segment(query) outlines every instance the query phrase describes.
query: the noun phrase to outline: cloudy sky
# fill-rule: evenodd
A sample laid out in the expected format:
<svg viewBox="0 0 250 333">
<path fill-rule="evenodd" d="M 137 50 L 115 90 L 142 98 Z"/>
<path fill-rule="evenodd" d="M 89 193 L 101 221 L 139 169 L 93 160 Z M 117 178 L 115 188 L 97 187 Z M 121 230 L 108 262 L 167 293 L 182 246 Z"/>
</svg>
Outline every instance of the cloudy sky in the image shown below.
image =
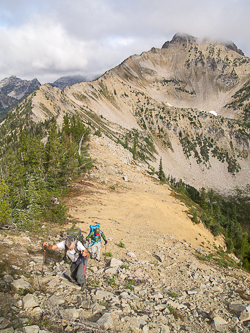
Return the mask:
<svg viewBox="0 0 250 333">
<path fill-rule="evenodd" d="M 200 38 L 206 37 L 231 40 L 244 52 L 246 56 L 250 56 L 250 22 L 249 18 L 250 8 L 250 0 L 123 0 L 0 0 L 0 79 L 14 75 L 23 79 L 32 79 L 36 77 L 41 83 L 52 82 L 62 76 L 69 75 L 96 75 L 116 66 L 132 54 L 139 54 L 154 47 L 161 48 L 164 42 L 171 39 L 176 32 L 184 32 Z"/>
</svg>

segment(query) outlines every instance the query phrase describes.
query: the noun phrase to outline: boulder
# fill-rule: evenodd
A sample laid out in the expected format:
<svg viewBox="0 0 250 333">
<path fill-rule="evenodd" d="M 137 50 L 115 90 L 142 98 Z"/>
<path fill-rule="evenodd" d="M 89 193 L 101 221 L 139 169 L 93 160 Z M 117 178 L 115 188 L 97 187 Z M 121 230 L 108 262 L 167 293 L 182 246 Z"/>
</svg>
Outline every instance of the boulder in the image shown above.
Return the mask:
<svg viewBox="0 0 250 333">
<path fill-rule="evenodd" d="M 27 333 L 37 333 L 41 330 L 40 329 L 38 325 L 31 325 L 33 326 L 28 326 L 24 327 L 24 332 Z"/>
<path fill-rule="evenodd" d="M 113 320 L 110 313 L 105 313 L 97 322 L 99 327 L 104 330 L 108 330 L 113 324 Z"/>
<path fill-rule="evenodd" d="M 122 261 L 115 258 L 112 258 L 110 262 L 110 267 L 118 267 L 124 264 L 123 263 Z"/>
<path fill-rule="evenodd" d="M 4 329 L 8 326 L 10 325 L 9 319 L 8 321 L 6 318 L 2 317 L 0 317 L 0 330 L 3 329 Z"/>
<path fill-rule="evenodd" d="M 35 307 L 39 306 L 37 297 L 35 295 L 31 294 L 28 294 L 24 296 L 22 302 L 23 300 L 23 309 L 35 308 Z"/>
<path fill-rule="evenodd" d="M 12 283 L 14 280 L 12 276 L 10 275 L 6 275 L 5 274 L 4 279 L 7 283 Z"/>
<path fill-rule="evenodd" d="M 218 316 L 215 316 L 213 319 L 212 323 L 211 324 L 211 325 L 216 331 L 221 332 L 219 331 L 224 331 L 225 329 L 224 327 L 227 323 L 224 319 Z"/>
<path fill-rule="evenodd" d="M 14 331 L 13 327 L 9 327 L 11 328 L 6 328 L 2 330 L 0 330 L 0 333 L 14 333 Z"/>
<path fill-rule="evenodd" d="M 67 309 L 62 309 L 61 311 L 62 317 L 64 320 L 68 320 L 72 321 L 73 319 L 73 321 L 79 318 L 82 318 L 83 316 L 84 311 L 83 309 L 69 308 Z"/>
<path fill-rule="evenodd" d="M 47 301 L 47 303 L 48 305 L 53 307 L 59 305 L 64 304 L 65 300 L 62 298 L 55 295 L 52 295 Z"/>
<path fill-rule="evenodd" d="M 114 294 L 113 293 L 102 290 L 97 290 L 95 295 L 93 297 L 94 302 L 96 300 L 108 300 L 114 297 Z"/>
<path fill-rule="evenodd" d="M 245 311 L 247 306 L 243 304 L 239 303 L 237 303 L 233 302 L 229 304 L 229 309 L 234 311 L 236 312 L 240 312 Z"/>
<path fill-rule="evenodd" d="M 10 284 L 12 284 L 14 288 L 19 289 L 26 289 L 30 288 L 30 284 L 28 282 L 21 278 L 22 279 L 15 280 Z"/>
</svg>

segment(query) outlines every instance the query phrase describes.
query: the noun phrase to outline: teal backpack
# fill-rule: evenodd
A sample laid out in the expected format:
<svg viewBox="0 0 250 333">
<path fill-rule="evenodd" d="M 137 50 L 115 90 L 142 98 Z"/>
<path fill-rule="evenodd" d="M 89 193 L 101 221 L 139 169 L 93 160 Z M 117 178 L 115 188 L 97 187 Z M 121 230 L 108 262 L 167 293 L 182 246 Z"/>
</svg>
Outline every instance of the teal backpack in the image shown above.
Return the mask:
<svg viewBox="0 0 250 333">
<path fill-rule="evenodd" d="M 90 233 L 95 231 L 96 228 L 99 228 L 100 230 L 100 225 L 98 224 L 94 225 L 90 225 Z"/>
<path fill-rule="evenodd" d="M 98 224 L 94 224 L 96 225 L 90 225 L 90 230 L 89 235 L 91 232 L 95 233 L 95 231 L 98 227 L 100 230 L 100 225 Z M 97 243 L 95 241 L 94 243 L 93 239 L 89 246 L 90 247 L 94 245 L 95 244 Z"/>
</svg>

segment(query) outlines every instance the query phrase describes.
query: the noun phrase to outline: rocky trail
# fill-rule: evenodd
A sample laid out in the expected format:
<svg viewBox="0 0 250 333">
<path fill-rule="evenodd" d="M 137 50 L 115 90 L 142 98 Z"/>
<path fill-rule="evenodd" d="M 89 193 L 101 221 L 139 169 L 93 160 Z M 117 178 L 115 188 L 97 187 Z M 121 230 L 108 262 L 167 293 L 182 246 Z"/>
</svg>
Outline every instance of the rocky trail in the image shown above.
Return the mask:
<svg viewBox="0 0 250 333">
<path fill-rule="evenodd" d="M 72 224 L 61 226 L 42 225 L 43 232 L 0 231 L 1 250 L 0 269 L 0 332 L 41 332 L 153 332 L 157 333 L 172 332 L 249 332 L 250 324 L 250 282 L 248 273 L 233 267 L 223 267 L 223 263 L 231 258 L 225 255 L 219 256 L 218 250 L 222 253 L 224 247 L 223 238 L 214 238 L 209 231 L 200 224 L 194 224 L 189 217 L 187 207 L 175 197 L 169 186 L 161 184 L 148 174 L 146 166 L 133 160 L 129 152 L 106 138 L 92 137 L 90 147 L 91 156 L 96 159 L 91 173 L 71 185 L 72 189 L 65 202 L 69 208 L 70 216 L 76 227 L 80 227 L 84 235 L 88 234 L 90 224 L 99 223 L 108 240 L 107 246 L 102 245 L 102 255 L 100 263 L 90 258 L 87 269 L 87 289 L 83 290 L 63 277 L 63 272 L 69 269 L 69 264 L 59 261 L 59 251 L 47 251 L 43 276 L 41 273 L 43 261 L 42 243 L 47 238 L 51 244 L 63 240 L 63 231 L 70 228 Z"/>
</svg>

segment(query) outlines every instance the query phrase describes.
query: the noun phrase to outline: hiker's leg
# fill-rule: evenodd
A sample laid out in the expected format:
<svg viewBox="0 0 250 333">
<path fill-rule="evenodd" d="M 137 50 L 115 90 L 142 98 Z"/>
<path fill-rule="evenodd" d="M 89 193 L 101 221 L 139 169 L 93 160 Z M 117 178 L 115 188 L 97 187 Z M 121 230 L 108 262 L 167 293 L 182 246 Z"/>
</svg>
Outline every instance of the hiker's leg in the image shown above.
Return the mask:
<svg viewBox="0 0 250 333">
<path fill-rule="evenodd" d="M 83 261 L 78 267 L 76 274 L 76 279 L 79 285 L 80 283 L 80 285 L 84 284 L 86 276 L 86 271 L 88 259 L 89 258 L 83 260 Z"/>
<path fill-rule="evenodd" d="M 97 245 L 96 248 L 97 251 L 96 258 L 99 262 L 100 260 L 100 256 L 101 246 L 101 242 L 99 242 L 95 245 Z"/>
<path fill-rule="evenodd" d="M 96 245 L 98 244 L 93 244 L 95 245 L 91 246 L 91 257 L 93 260 L 96 254 L 97 249 Z"/>
<path fill-rule="evenodd" d="M 72 278 L 76 280 L 77 268 L 77 266 L 75 262 L 73 262 L 70 267 L 71 275 Z"/>
</svg>

